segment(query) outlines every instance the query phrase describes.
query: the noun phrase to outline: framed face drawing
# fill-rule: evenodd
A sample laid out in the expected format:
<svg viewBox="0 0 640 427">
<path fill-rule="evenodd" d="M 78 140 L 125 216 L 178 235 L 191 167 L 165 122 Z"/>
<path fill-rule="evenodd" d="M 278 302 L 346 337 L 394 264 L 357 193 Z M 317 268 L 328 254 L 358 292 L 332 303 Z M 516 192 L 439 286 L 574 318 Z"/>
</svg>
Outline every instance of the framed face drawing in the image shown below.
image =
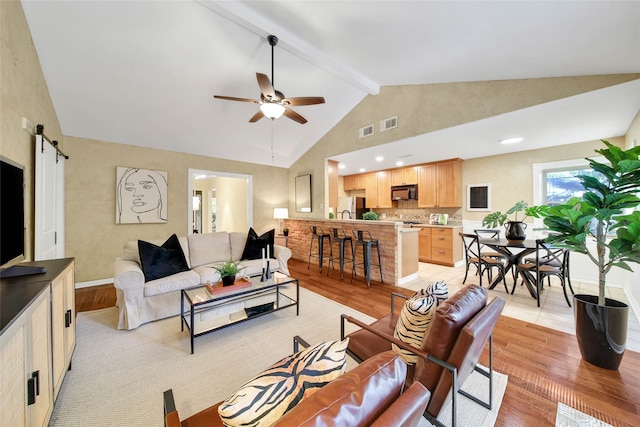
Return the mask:
<svg viewBox="0 0 640 427">
<path fill-rule="evenodd" d="M 158 171 L 146 169 L 125 167 L 117 167 L 116 180 L 116 224 L 145 223 L 167 223 L 168 195 L 167 171 Z"/>
</svg>

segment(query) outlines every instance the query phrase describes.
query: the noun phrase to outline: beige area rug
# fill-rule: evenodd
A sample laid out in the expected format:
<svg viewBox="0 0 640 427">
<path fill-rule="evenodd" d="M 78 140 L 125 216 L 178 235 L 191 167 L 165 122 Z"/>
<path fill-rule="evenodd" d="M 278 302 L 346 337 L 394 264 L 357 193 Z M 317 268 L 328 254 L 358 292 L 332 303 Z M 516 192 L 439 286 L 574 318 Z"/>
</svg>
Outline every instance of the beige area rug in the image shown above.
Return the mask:
<svg viewBox="0 0 640 427">
<path fill-rule="evenodd" d="M 146 324 L 132 331 L 116 330 L 118 309 L 114 308 L 80 313 L 77 319 L 77 343 L 72 362 L 72 370 L 68 372 L 55 405 L 50 426 L 78 427 L 103 426 L 163 426 L 163 391 L 173 388 L 177 409 L 183 419 L 229 396 L 242 384 L 273 363 L 292 353 L 292 337 L 298 334 L 312 344 L 323 341 L 340 339 L 340 314 L 345 313 L 368 322 L 374 320 L 363 314 L 304 289 L 300 289 L 301 297 L 300 316 L 296 316 L 294 307 L 280 311 L 195 338 L 195 354 L 190 354 L 189 333 L 180 331 L 180 318 L 176 317 Z M 459 395 L 459 426 L 490 426 L 494 424 L 507 383 L 507 376 L 495 373 L 494 390 L 494 411 L 489 411 Z M 463 388 L 476 394 L 486 389 L 487 379 L 478 375 L 479 379 L 469 378 Z M 441 417 L 449 425 L 450 415 L 443 413 Z M 349 358 L 348 370 L 356 363 Z M 424 420 L 422 425 L 430 425 Z"/>
<path fill-rule="evenodd" d="M 555 427 L 612 427 L 611 425 L 591 416 L 559 402 L 557 411 Z"/>
</svg>

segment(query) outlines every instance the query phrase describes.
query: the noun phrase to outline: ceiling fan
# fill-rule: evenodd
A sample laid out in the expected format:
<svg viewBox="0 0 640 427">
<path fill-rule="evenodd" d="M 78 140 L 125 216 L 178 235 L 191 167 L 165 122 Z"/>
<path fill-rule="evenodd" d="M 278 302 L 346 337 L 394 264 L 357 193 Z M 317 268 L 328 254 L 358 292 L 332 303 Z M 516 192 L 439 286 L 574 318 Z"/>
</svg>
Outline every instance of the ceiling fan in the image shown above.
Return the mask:
<svg viewBox="0 0 640 427">
<path fill-rule="evenodd" d="M 248 121 L 252 123 L 256 122 L 263 117 L 267 117 L 273 120 L 280 118 L 283 114 L 290 119 L 302 124 L 308 122 L 305 118 L 291 109 L 290 106 L 300 106 L 320 104 L 325 103 L 324 97 L 308 97 L 286 98 L 283 93 L 275 89 L 273 85 L 274 79 L 274 48 L 278 42 L 278 38 L 273 35 L 269 35 L 267 39 L 272 49 L 272 75 L 271 82 L 266 74 L 256 73 L 258 82 L 261 92 L 261 99 L 259 100 L 218 95 L 214 95 L 214 98 L 236 101 L 256 103 L 260 105 L 260 110 Z"/>
</svg>

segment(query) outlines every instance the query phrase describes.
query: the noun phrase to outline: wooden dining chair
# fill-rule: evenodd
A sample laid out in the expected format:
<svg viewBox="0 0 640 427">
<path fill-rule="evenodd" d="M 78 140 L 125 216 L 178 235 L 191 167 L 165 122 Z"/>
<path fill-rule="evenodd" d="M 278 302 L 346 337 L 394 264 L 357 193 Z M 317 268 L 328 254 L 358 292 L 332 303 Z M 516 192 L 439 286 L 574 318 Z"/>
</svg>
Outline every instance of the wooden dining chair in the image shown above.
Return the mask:
<svg viewBox="0 0 640 427">
<path fill-rule="evenodd" d="M 552 276 L 556 277 L 560 280 L 566 302 L 571 307 L 572 305 L 567 293 L 567 285 L 572 295 L 575 294 L 569 278 L 569 257 L 570 251 L 565 248 L 560 248 L 552 246 L 543 239 L 537 239 L 536 246 L 535 259 L 532 257 L 526 259 L 516 266 L 516 270 L 523 280 L 531 281 L 536 289 L 537 306 L 540 307 L 540 295 L 543 289 L 544 281 L 545 277 L 549 281 Z M 515 281 L 511 293 L 513 294 L 515 290 Z"/>
</svg>

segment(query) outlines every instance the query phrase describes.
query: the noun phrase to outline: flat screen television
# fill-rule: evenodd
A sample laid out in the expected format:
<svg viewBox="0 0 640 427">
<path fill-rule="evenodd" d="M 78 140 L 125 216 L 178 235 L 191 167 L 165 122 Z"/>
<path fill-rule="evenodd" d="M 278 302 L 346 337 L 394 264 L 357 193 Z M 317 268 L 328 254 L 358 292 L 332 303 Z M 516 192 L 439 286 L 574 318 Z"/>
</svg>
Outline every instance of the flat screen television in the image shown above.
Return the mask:
<svg viewBox="0 0 640 427">
<path fill-rule="evenodd" d="M 23 260 L 25 252 L 25 222 L 24 177 L 25 168 L 21 165 L 10 160 L 4 157 L 0 156 L 0 268 L 5 269 Z"/>
</svg>

